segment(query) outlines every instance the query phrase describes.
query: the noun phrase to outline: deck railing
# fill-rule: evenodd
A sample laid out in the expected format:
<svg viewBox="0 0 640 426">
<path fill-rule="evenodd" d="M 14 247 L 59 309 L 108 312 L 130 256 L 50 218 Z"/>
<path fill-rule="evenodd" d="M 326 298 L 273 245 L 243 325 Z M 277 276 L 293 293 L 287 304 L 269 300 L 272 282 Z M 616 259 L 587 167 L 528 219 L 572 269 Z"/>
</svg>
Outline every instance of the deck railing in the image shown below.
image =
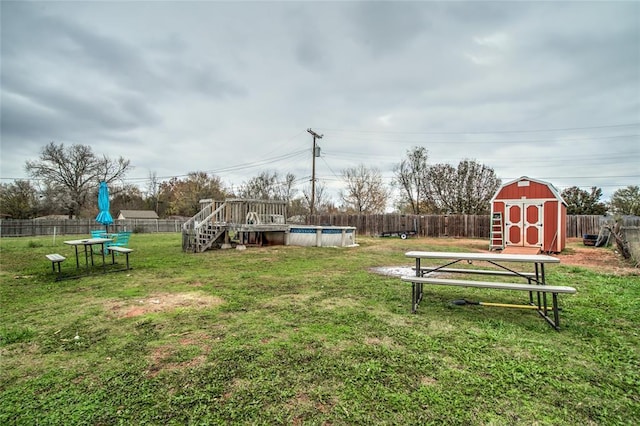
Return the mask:
<svg viewBox="0 0 640 426">
<path fill-rule="evenodd" d="M 224 201 L 227 207 L 225 218 L 227 223 L 234 224 L 246 224 L 253 220 L 255 225 L 256 217 L 259 223 L 279 223 L 284 224 L 287 216 L 287 203 L 283 201 L 270 200 L 238 199 L 228 199 Z"/>
</svg>

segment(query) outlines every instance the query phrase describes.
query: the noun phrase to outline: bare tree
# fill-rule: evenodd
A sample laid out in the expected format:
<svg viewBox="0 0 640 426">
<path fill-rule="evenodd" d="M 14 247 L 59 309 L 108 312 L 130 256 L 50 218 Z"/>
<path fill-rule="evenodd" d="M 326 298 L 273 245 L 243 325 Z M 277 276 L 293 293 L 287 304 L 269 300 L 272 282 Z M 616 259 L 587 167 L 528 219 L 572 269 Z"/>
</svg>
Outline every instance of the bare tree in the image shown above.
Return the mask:
<svg viewBox="0 0 640 426">
<path fill-rule="evenodd" d="M 288 173 L 282 180 L 276 171 L 265 171 L 245 182 L 240 186 L 239 191 L 240 197 L 253 199 L 274 200 L 281 200 L 289 203 L 294 197 L 296 192 L 295 185 L 296 179 L 295 175 Z"/>
<path fill-rule="evenodd" d="M 376 168 L 368 168 L 362 164 L 356 167 L 343 170 L 342 176 L 347 188 L 340 193 L 347 211 L 354 211 L 360 213 L 382 213 L 385 209 L 389 195 L 388 189 L 384 186 L 380 171 Z"/>
<path fill-rule="evenodd" d="M 296 179 L 295 175 L 291 173 L 287 173 L 287 174 L 283 180 L 279 182 L 279 199 L 286 201 L 287 203 L 291 203 L 293 200 L 297 191 L 295 188 Z"/>
<path fill-rule="evenodd" d="M 328 208 L 332 203 L 328 193 L 324 182 L 317 182 L 315 186 L 315 203 L 314 210 L 315 214 L 320 214 L 326 212 Z M 303 205 L 306 210 L 305 214 L 310 212 L 311 198 L 311 186 L 307 185 L 302 190 L 304 202 Z"/>
<path fill-rule="evenodd" d="M 79 213 L 89 201 L 93 201 L 93 197 L 96 193 L 100 180 L 109 183 L 124 176 L 130 168 L 130 162 L 121 157 L 114 161 L 106 156 L 98 157 L 94 154 L 90 146 L 76 144 L 65 148 L 64 144 L 58 144 L 51 142 L 43 148 L 38 161 L 26 161 L 26 171 L 33 177 L 44 181 L 47 190 L 58 193 L 69 217 Z"/>
<path fill-rule="evenodd" d="M 413 214 L 419 214 L 423 212 L 427 203 L 425 198 L 428 194 L 427 190 L 428 174 L 428 151 L 423 147 L 415 147 L 407 151 L 407 157 L 398 164 L 394 170 L 395 174 L 394 183 L 401 191 L 401 199 L 403 203 L 409 205 Z"/>
<path fill-rule="evenodd" d="M 147 185 L 146 198 L 148 205 L 150 205 L 158 214 L 159 197 L 160 189 L 159 185 L 160 185 L 157 175 L 157 172 L 153 171 L 149 171 L 149 182 Z"/>
<path fill-rule="evenodd" d="M 494 170 L 473 160 L 464 160 L 459 163 L 457 168 L 447 164 L 437 164 L 429 168 L 428 177 L 428 198 L 433 204 L 432 209 L 439 213 L 460 214 L 488 214 L 490 210 L 490 200 L 501 185 L 501 181 L 495 174 Z"/>
</svg>

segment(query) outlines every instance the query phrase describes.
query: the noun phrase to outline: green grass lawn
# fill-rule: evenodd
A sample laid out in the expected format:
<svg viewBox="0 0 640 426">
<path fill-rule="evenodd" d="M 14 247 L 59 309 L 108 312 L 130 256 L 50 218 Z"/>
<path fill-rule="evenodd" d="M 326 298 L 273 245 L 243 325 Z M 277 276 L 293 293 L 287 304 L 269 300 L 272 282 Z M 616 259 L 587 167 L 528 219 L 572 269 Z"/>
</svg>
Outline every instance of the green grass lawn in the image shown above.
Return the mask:
<svg viewBox="0 0 640 426">
<path fill-rule="evenodd" d="M 451 300 L 463 298 L 506 303 L 522 303 L 526 295 L 515 292 L 446 287 L 428 287 L 417 315 L 410 314 L 410 285 L 396 277 L 374 274 L 370 267 L 413 265 L 403 254 L 409 250 L 461 250 L 486 249 L 486 241 L 464 245 L 458 240 L 399 239 L 359 238 L 359 248 L 270 247 L 183 254 L 180 234 L 133 234 L 130 241 L 132 270 L 57 281 L 44 255 L 57 252 L 69 258 L 62 264 L 63 274 L 76 273 L 72 248 L 50 238 L 2 238 L 0 258 L 0 425 L 143 424 L 547 424 L 551 425 L 640 424 L 640 276 L 620 276 L 563 264 L 547 267 L 548 283 L 576 287 L 578 294 L 560 296 L 562 330 L 556 333 L 535 311 L 452 305 Z"/>
</svg>

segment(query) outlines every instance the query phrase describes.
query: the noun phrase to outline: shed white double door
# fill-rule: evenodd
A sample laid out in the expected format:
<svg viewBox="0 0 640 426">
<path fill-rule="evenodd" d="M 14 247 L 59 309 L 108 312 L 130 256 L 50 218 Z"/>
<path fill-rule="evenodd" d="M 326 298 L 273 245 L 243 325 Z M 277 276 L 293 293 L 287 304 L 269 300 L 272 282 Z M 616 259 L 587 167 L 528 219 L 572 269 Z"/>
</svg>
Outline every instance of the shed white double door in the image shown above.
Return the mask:
<svg viewBox="0 0 640 426">
<path fill-rule="evenodd" d="M 544 222 L 544 203 L 540 202 L 522 202 L 518 201 L 505 203 L 505 232 L 506 236 L 505 241 L 506 246 L 538 247 L 543 248 Z"/>
</svg>

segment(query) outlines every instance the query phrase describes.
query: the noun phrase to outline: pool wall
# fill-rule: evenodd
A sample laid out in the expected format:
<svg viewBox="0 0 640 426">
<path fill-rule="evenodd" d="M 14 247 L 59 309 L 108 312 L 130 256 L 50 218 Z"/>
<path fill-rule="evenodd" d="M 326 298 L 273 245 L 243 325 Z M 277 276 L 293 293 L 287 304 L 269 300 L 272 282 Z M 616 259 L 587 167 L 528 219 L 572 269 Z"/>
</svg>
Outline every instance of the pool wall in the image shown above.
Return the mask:
<svg viewBox="0 0 640 426">
<path fill-rule="evenodd" d="M 356 227 L 326 226 L 298 225 L 290 225 L 290 229 L 287 238 L 287 245 L 303 246 L 330 247 L 328 246 L 339 247 L 347 247 L 356 245 Z"/>
</svg>

